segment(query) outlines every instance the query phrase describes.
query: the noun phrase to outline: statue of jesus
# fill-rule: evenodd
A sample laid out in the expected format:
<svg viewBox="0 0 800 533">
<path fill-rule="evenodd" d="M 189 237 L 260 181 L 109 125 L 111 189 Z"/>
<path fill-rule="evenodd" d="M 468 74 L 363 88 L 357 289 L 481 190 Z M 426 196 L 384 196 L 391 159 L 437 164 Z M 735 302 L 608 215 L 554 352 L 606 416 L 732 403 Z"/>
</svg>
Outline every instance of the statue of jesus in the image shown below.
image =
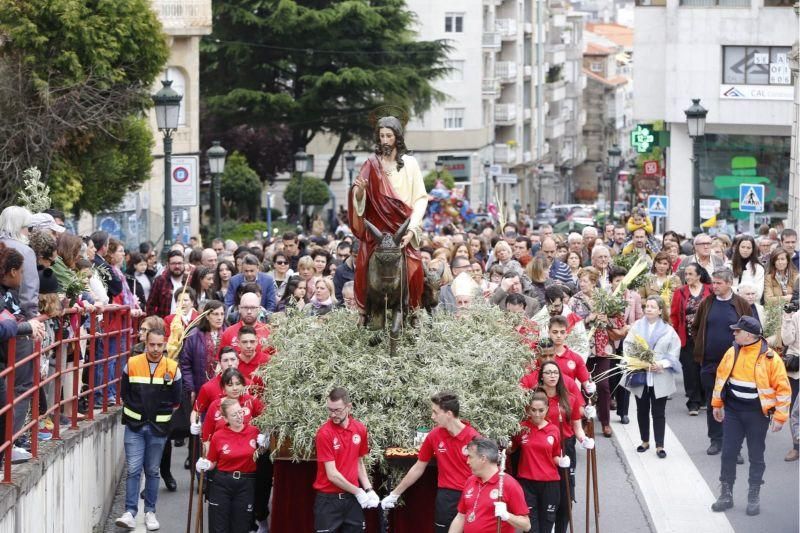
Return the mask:
<svg viewBox="0 0 800 533">
<path fill-rule="evenodd" d="M 419 308 L 424 282 L 424 273 L 418 248 L 421 236 L 421 223 L 427 207 L 427 193 L 418 163 L 414 157 L 408 154 L 403 135 L 403 125 L 399 119 L 393 116 L 386 116 L 377 120 L 375 127 L 375 150 L 362 167 L 350 191 L 348 215 L 351 229 L 361 242 L 356 261 L 354 286 L 356 303 L 363 312 L 366 303 L 368 266 L 370 258 L 378 242 L 362 221 L 367 220 L 380 231 L 394 235 L 406 220 L 410 221 L 407 231 L 400 241 L 406 260 L 409 307 L 413 309 Z"/>
</svg>

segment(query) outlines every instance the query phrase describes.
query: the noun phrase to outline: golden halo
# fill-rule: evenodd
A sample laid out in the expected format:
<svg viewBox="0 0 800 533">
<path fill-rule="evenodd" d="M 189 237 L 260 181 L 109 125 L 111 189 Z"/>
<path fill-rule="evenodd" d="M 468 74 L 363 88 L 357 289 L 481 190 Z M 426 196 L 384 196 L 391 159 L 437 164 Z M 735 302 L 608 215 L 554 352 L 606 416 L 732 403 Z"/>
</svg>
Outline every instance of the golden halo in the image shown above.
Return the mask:
<svg viewBox="0 0 800 533">
<path fill-rule="evenodd" d="M 370 124 L 374 129 L 380 119 L 389 116 L 397 118 L 401 123 L 404 130 L 409 120 L 409 114 L 403 107 L 392 104 L 385 104 L 376 108 L 370 112 L 369 119 Z"/>
</svg>

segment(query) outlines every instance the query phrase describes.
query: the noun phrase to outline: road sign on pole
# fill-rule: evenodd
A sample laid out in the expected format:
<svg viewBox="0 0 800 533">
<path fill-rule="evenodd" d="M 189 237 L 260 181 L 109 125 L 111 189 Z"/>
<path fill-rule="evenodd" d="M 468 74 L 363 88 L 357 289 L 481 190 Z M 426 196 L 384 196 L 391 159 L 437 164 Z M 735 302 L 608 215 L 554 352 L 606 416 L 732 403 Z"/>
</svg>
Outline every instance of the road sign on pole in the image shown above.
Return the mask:
<svg viewBox="0 0 800 533">
<path fill-rule="evenodd" d="M 647 203 L 648 207 L 648 212 L 651 217 L 663 217 L 667 216 L 669 205 L 669 200 L 667 196 L 657 195 L 649 195 Z"/>
<path fill-rule="evenodd" d="M 760 213 L 764 212 L 764 208 L 765 188 L 763 184 L 750 184 L 744 183 L 739 185 L 739 209 L 741 212 L 752 213 Z"/>
</svg>

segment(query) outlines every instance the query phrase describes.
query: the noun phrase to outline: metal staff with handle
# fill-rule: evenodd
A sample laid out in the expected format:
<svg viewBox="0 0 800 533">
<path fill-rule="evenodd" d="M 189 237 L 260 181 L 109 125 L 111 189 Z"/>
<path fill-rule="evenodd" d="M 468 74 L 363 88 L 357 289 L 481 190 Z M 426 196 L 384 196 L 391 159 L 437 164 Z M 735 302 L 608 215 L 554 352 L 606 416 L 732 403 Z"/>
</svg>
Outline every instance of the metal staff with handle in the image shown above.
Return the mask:
<svg viewBox="0 0 800 533">
<path fill-rule="evenodd" d="M 187 517 L 186 533 L 191 533 L 191 522 L 194 494 L 195 472 L 190 470 L 190 482 L 189 501 Z M 196 447 L 199 439 L 191 438 L 195 436 L 190 436 L 189 440 L 190 446 L 190 460 L 191 468 L 194 468 L 196 461 L 197 449 Z"/>
<path fill-rule="evenodd" d="M 502 501 L 503 495 L 504 481 L 506 465 L 506 451 L 505 447 L 501 448 L 499 454 L 500 454 L 499 461 L 500 459 L 499 470 L 499 477 L 498 494 L 497 501 Z M 502 527 L 502 521 L 500 517 L 497 517 L 496 522 L 496 529 L 497 533 L 501 533 Z"/>
<path fill-rule="evenodd" d="M 572 501 L 570 485 L 570 470 L 567 466 L 565 474 L 566 477 L 565 482 L 565 486 L 568 503 L 568 512 L 570 533 L 574 533 L 573 519 L 572 514 Z M 563 425 L 563 418 L 561 408 L 559 405 L 559 427 L 561 442 L 562 456 L 565 455 L 565 445 Z"/>
<path fill-rule="evenodd" d="M 205 474 L 205 471 L 201 471 L 198 483 L 198 507 L 196 512 L 195 533 L 202 533 L 204 528 L 203 525 L 203 514 L 204 510 L 203 499 L 203 486 Z M 202 442 L 200 443 L 201 449 L 201 457 L 205 458 L 205 455 Z"/>
<path fill-rule="evenodd" d="M 599 503 L 596 458 L 596 450 L 593 448 L 587 450 L 586 496 L 586 516 L 585 520 L 586 528 L 586 533 L 589 533 L 590 521 L 590 498 L 594 506 L 595 533 L 599 533 Z M 587 422 L 585 432 L 587 438 L 594 438 L 594 425 L 592 417 L 587 417 Z M 590 492 L 590 482 L 594 489 Z M 592 406 L 591 401 L 588 405 Z"/>
</svg>

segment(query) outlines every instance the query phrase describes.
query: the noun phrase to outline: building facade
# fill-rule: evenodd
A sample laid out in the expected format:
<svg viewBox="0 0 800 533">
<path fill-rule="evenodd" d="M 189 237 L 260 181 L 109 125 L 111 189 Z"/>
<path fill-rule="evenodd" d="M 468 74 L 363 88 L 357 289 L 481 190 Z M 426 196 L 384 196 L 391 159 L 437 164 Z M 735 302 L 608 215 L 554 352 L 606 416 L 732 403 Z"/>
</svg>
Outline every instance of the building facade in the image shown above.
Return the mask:
<svg viewBox="0 0 800 533">
<path fill-rule="evenodd" d="M 641 0 L 637 3 L 634 43 L 637 61 L 634 77 L 637 91 L 633 117 L 640 123 L 663 121 L 672 142 L 667 152 L 666 187 L 670 202 L 667 227 L 688 234 L 699 222 L 686 215 L 686 207 L 698 200 L 706 216 L 718 205 L 720 225 L 716 229 L 731 232 L 744 229 L 749 216 L 738 209 L 739 185 L 743 183 L 764 184 L 766 189 L 764 212 L 756 221 L 775 222 L 786 217 L 789 186 L 791 133 L 794 93 L 789 62 L 791 47 L 797 41 L 798 23 L 790 4 L 784 0 Z M 699 198 L 694 198 L 693 143 L 688 133 L 685 111 L 692 103 L 692 99 L 700 99 L 700 104 L 708 111 L 704 137 L 698 138 Z"/>
</svg>

